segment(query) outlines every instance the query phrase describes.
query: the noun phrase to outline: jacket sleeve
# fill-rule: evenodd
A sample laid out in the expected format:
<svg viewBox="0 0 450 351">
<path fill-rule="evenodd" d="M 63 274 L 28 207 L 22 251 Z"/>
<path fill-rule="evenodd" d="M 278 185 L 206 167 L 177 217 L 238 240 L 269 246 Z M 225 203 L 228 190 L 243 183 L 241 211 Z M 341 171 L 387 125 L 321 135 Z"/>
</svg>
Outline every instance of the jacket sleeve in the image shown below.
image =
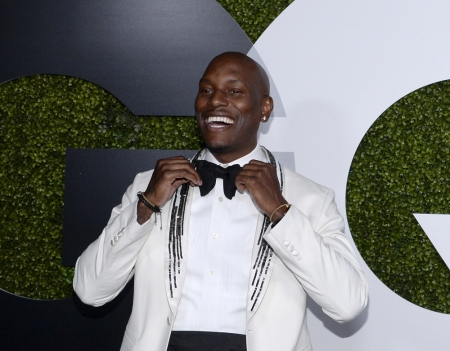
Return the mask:
<svg viewBox="0 0 450 351">
<path fill-rule="evenodd" d="M 343 323 L 352 320 L 363 310 L 367 303 L 368 297 L 368 283 L 358 263 L 350 241 L 344 233 L 344 221 L 337 208 L 332 190 L 327 190 L 322 202 L 316 203 L 311 211 L 319 215 L 306 217 L 294 204 L 279 223 L 264 234 L 265 239 L 286 266 L 296 277 L 310 297 L 321 306 L 325 313 L 338 322 Z M 313 225 L 309 218 L 313 219 Z"/>
<path fill-rule="evenodd" d="M 97 240 L 92 243 L 82 254 L 78 259 L 75 268 L 75 274 L 73 284 L 74 291 L 84 303 L 99 307 L 117 296 L 134 274 L 134 266 L 139 252 L 146 240 L 154 224 L 153 216 L 141 226 L 137 221 L 137 199 L 136 195 L 139 190 L 144 191 L 151 176 L 151 172 L 138 174 L 123 196 L 121 204 L 113 209 L 108 223 Z"/>
</svg>

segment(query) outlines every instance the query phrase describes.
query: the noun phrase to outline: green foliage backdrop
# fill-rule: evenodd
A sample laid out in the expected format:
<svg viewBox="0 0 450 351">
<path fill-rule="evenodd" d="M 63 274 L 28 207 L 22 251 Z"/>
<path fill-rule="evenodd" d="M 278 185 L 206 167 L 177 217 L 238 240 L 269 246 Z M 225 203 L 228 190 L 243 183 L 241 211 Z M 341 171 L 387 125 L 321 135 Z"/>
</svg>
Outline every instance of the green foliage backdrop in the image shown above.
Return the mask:
<svg viewBox="0 0 450 351">
<path fill-rule="evenodd" d="M 450 214 L 450 81 L 444 81 L 420 89 L 404 97 L 394 104 L 376 120 L 364 137 L 353 159 L 347 185 L 347 216 L 353 237 L 362 256 L 373 271 L 385 284 L 402 297 L 418 305 L 434 311 L 446 313 L 450 313 L 450 272 L 445 264 L 414 217 L 412 213 Z"/>
<path fill-rule="evenodd" d="M 173 149 L 196 149 L 200 147 L 200 139 L 194 118 L 156 117 L 136 117 L 111 95 L 96 85 L 76 78 L 46 75 L 39 75 L 19 79 L 0 85 L 0 119 L 0 146 L 3 154 L 0 163 L 0 213 L 2 233 L 0 240 L 0 283 L 1 288 L 19 295 L 44 299 L 71 296 L 71 283 L 74 268 L 61 267 L 62 226 L 65 159 L 65 148 L 150 148 Z"/>
<path fill-rule="evenodd" d="M 258 38 L 271 23 L 287 6 L 291 4 L 294 0 L 218 0 L 219 3 L 225 8 L 241 27 L 252 41 L 255 42 Z"/>
<path fill-rule="evenodd" d="M 0 144 L 2 155 L 0 162 L 0 288 L 19 295 L 39 299 L 53 299 L 69 297 L 72 293 L 73 268 L 61 266 L 62 229 L 65 155 L 65 148 L 132 148 L 165 149 L 198 149 L 201 143 L 194 117 L 136 117 L 111 95 L 92 83 L 69 77 L 39 75 L 15 80 L 0 85 Z M 265 1 L 221 0 L 220 4 L 234 17 L 254 42 L 265 29 L 293 0 L 269 0 Z"/>
</svg>

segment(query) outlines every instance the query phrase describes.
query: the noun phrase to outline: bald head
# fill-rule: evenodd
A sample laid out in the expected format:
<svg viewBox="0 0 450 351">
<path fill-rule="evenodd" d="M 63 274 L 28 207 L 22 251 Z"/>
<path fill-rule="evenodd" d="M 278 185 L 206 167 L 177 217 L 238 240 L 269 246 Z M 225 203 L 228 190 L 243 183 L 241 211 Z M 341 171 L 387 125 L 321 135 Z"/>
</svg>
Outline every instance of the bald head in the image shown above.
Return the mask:
<svg viewBox="0 0 450 351">
<path fill-rule="evenodd" d="M 231 62 L 240 66 L 246 71 L 247 71 L 249 79 L 251 79 L 250 83 L 256 87 L 263 96 L 270 96 L 270 84 L 268 76 L 266 72 L 260 64 L 255 61 L 251 58 L 244 54 L 239 52 L 225 52 L 213 58 L 206 70 L 205 73 L 211 68 L 226 64 Z"/>
</svg>

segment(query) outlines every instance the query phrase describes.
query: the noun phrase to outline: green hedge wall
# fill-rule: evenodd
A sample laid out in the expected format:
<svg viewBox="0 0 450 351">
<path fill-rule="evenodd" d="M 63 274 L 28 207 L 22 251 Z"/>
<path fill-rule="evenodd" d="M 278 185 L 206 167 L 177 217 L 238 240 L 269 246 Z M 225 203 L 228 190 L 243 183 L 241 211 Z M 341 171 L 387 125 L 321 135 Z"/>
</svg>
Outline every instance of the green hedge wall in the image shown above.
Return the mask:
<svg viewBox="0 0 450 351">
<path fill-rule="evenodd" d="M 230 14 L 246 33 L 252 42 L 255 42 L 264 31 L 272 22 L 287 6 L 291 4 L 294 0 L 217 0 Z"/>
<path fill-rule="evenodd" d="M 201 143 L 194 117 L 136 117 L 112 96 L 96 85 L 76 78 L 46 75 L 39 75 L 17 79 L 0 85 L 0 145 L 2 152 L 0 167 L 0 288 L 18 295 L 39 299 L 56 299 L 71 296 L 72 288 L 73 268 L 61 266 L 63 197 L 64 185 L 65 148 L 133 148 L 166 149 L 198 149 Z M 220 4 L 233 16 L 252 40 L 256 40 L 265 29 L 293 0 L 241 1 L 220 0 Z"/>
<path fill-rule="evenodd" d="M 398 294 L 411 302 L 428 309 L 444 313 L 450 313 L 450 271 L 445 264 L 414 217 L 412 213 L 450 214 L 450 81 L 444 81 L 419 89 L 399 100 L 380 116 L 368 131 L 361 142 L 352 162 L 347 185 L 347 215 L 352 235 L 364 260 L 377 276 L 389 287 Z"/>
<path fill-rule="evenodd" d="M 80 79 L 60 76 L 39 75 L 19 79 L 0 85 L 0 119 L 0 146 L 3 154 L 0 163 L 0 213 L 2 233 L 0 240 L 0 287 L 16 294 L 33 298 L 48 299 L 71 296 L 72 292 L 71 283 L 74 268 L 61 267 L 63 196 L 64 190 L 65 148 L 133 148 L 196 149 L 200 147 L 200 138 L 194 118 L 172 117 L 136 117 L 111 95 L 98 86 Z"/>
</svg>

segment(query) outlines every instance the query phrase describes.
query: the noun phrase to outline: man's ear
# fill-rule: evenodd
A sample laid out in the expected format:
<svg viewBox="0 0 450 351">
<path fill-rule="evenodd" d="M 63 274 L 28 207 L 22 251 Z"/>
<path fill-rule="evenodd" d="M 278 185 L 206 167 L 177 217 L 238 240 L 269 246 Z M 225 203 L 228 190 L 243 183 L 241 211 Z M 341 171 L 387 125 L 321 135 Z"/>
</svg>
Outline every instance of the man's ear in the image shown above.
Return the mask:
<svg viewBox="0 0 450 351">
<path fill-rule="evenodd" d="M 261 120 L 263 123 L 267 122 L 273 109 L 273 101 L 272 97 L 268 96 L 267 96 L 263 98 L 262 105 L 262 115 Z"/>
</svg>

